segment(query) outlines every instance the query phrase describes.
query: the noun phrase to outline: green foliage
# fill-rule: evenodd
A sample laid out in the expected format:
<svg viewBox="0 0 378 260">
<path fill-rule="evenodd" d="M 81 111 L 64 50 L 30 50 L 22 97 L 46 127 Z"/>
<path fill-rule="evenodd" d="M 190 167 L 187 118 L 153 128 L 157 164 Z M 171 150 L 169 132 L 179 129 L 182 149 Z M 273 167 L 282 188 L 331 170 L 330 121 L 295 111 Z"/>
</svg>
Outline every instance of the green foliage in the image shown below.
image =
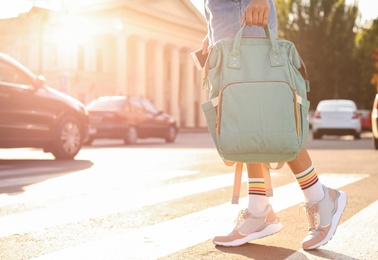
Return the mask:
<svg viewBox="0 0 378 260">
<path fill-rule="evenodd" d="M 358 64 L 359 86 L 359 91 L 361 95 L 364 100 L 369 100 L 371 105 L 372 104 L 374 96 L 377 90 L 371 83 L 371 79 L 373 74 L 378 72 L 374 65 L 378 61 L 375 61 L 372 57 L 373 52 L 378 48 L 378 18 L 373 21 L 373 22 L 370 28 L 361 30 L 361 31 L 358 35 L 356 42 L 357 43 L 356 52 L 356 63 Z"/>
<path fill-rule="evenodd" d="M 356 23 L 359 13 L 357 5 L 347 5 L 344 0 L 276 0 L 277 11 L 279 20 L 279 36 L 292 41 L 296 44 L 298 50 L 306 64 L 310 76 L 311 90 L 309 97 L 313 109 L 321 99 L 342 98 L 354 99 L 362 107 L 370 108 L 373 99 L 372 86 L 368 84 L 370 80 L 372 72 L 366 69 L 372 64 L 367 57 L 366 51 L 370 51 L 377 42 L 378 32 L 378 26 L 375 22 L 371 29 L 365 31 L 360 37 L 359 45 L 356 44 L 357 28 Z M 376 39 L 374 44 L 371 38 Z"/>
</svg>

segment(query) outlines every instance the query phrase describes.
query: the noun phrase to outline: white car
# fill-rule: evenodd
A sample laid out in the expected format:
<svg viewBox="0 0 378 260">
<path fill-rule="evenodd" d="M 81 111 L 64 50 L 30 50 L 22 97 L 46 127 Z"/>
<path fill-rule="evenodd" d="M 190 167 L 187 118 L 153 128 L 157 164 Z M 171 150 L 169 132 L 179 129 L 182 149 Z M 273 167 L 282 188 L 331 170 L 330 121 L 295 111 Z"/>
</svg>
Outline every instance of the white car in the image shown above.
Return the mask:
<svg viewBox="0 0 378 260">
<path fill-rule="evenodd" d="M 353 135 L 355 139 L 360 139 L 361 129 L 361 122 L 359 114 L 355 102 L 351 100 L 341 99 L 334 99 L 332 100 L 324 100 L 320 101 L 317 107 L 313 117 L 312 127 L 313 135 L 313 139 L 320 139 L 324 135 Z"/>
</svg>

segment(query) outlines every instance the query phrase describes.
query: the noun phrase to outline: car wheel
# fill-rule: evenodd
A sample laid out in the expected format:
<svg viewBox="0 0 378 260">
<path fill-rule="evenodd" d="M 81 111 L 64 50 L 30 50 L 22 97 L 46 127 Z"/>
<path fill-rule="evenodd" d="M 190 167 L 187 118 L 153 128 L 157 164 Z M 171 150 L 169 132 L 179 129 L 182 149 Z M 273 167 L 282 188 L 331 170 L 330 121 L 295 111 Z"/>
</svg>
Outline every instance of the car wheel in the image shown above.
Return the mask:
<svg viewBox="0 0 378 260">
<path fill-rule="evenodd" d="M 82 134 L 80 130 L 81 129 L 80 124 L 78 120 L 71 116 L 64 116 L 60 121 L 56 129 L 56 133 L 55 133 L 53 146 L 52 153 L 56 159 L 73 159 L 81 149 L 83 140 L 82 139 Z"/>
<path fill-rule="evenodd" d="M 321 139 L 322 135 L 316 132 L 313 132 L 313 139 L 316 140 Z"/>
<path fill-rule="evenodd" d="M 172 126 L 171 125 L 168 129 L 167 134 L 165 138 L 166 142 L 169 143 L 173 143 L 175 140 L 177 134 L 177 130 L 176 127 Z"/>
<path fill-rule="evenodd" d="M 124 143 L 127 144 L 136 144 L 137 142 L 138 136 L 137 129 L 134 127 L 130 127 L 128 130 L 124 139 Z"/>
<path fill-rule="evenodd" d="M 378 149 L 378 138 L 374 138 L 373 136 L 374 147 L 377 151 Z"/>
</svg>

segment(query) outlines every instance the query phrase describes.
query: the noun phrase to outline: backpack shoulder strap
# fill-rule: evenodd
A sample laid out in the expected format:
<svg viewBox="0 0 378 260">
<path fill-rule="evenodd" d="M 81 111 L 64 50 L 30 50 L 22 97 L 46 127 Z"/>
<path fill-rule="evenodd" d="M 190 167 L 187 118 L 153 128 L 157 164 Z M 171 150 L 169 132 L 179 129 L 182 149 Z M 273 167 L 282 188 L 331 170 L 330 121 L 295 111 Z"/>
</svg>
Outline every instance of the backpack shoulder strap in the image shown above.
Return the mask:
<svg viewBox="0 0 378 260">
<path fill-rule="evenodd" d="M 231 203 L 233 204 L 237 204 L 239 203 L 240 191 L 242 175 L 243 166 L 243 162 L 236 162 L 234 180 L 233 190 L 233 194 Z M 268 164 L 261 164 L 265 184 L 266 192 L 266 196 L 268 197 L 272 197 L 273 195 L 273 191 L 271 182 L 270 169 L 274 169 Z M 278 169 L 282 167 L 284 163 L 279 163 L 275 169 Z M 232 166 L 234 163 L 227 164 L 225 160 L 226 165 Z"/>
<path fill-rule="evenodd" d="M 243 162 L 236 162 L 235 173 L 234 179 L 233 194 L 231 203 L 234 204 L 238 204 L 239 202 L 240 193 L 241 181 L 243 166 Z"/>
</svg>

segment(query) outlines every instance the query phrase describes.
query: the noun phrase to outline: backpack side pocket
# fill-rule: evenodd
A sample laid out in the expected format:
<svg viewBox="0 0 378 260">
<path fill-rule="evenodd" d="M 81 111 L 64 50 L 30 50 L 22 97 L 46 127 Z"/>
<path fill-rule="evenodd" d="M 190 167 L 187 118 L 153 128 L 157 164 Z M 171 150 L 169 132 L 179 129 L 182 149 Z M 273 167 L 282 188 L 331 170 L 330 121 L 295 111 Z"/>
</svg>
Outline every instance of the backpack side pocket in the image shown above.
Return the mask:
<svg viewBox="0 0 378 260">
<path fill-rule="evenodd" d="M 218 151 L 219 154 L 219 145 L 216 136 L 217 107 L 213 104 L 212 100 L 210 100 L 200 105 L 205 116 L 209 132 Z"/>
</svg>

